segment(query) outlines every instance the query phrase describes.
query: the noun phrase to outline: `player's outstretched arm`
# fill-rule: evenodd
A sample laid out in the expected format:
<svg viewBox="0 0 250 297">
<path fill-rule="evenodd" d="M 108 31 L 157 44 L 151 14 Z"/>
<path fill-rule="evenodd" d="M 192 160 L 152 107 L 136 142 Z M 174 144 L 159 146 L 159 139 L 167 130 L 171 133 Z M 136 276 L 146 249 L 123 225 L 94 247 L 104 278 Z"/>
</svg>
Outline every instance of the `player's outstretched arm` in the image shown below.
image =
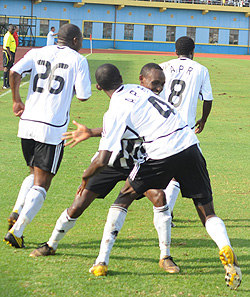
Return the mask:
<svg viewBox="0 0 250 297">
<path fill-rule="evenodd" d="M 73 147 L 82 141 L 86 140 L 91 137 L 100 137 L 102 132 L 102 128 L 103 127 L 90 129 L 86 126 L 76 122 L 77 121 L 73 121 L 73 124 L 76 125 L 77 129 L 76 130 L 64 133 L 63 134 L 62 140 L 70 140 L 64 145 L 66 146 L 70 145 L 71 149 Z"/>
<path fill-rule="evenodd" d="M 21 97 L 19 91 L 19 89 L 21 81 L 21 75 L 14 71 L 10 70 L 9 77 L 12 94 L 13 104 L 13 111 L 15 115 L 16 116 L 20 117 L 24 111 L 25 107 L 24 103 L 22 102 Z"/>
<path fill-rule="evenodd" d="M 211 110 L 212 106 L 212 101 L 204 101 L 203 104 L 203 111 L 201 119 L 198 120 L 195 125 L 196 126 L 195 133 L 198 134 L 202 132 L 204 128 L 206 122 Z"/>
</svg>

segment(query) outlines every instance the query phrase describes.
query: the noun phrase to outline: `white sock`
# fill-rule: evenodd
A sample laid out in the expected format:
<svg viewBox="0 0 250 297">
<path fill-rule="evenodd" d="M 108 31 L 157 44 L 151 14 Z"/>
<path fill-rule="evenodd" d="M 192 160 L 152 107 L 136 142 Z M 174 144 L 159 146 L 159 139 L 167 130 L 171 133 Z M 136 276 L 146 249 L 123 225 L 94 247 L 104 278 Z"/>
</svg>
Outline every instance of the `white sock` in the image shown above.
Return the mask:
<svg viewBox="0 0 250 297">
<path fill-rule="evenodd" d="M 228 245 L 231 247 L 230 241 L 227 234 L 226 228 L 223 221 L 218 217 L 215 216 L 208 219 L 205 224 L 206 229 L 208 233 L 214 242 L 215 242 L 219 249 L 221 249 L 225 246 Z"/>
<path fill-rule="evenodd" d="M 159 240 L 160 254 L 160 259 L 161 259 L 165 256 L 170 256 L 171 233 L 171 223 L 172 219 L 171 216 L 171 212 L 167 204 L 161 207 L 153 207 L 154 215 L 154 225 L 158 233 Z"/>
<path fill-rule="evenodd" d="M 109 211 L 106 223 L 104 229 L 103 235 L 100 247 L 100 251 L 95 263 L 104 262 L 105 262 L 107 266 L 109 262 L 109 257 L 113 246 L 117 236 L 123 225 L 126 217 L 127 211 L 127 209 L 120 207 L 116 205 L 112 205 L 109 210 Z"/>
<path fill-rule="evenodd" d="M 174 206 L 176 202 L 178 195 L 180 191 L 180 184 L 176 181 L 171 180 L 168 185 L 164 192 L 166 196 L 167 203 L 172 211 L 173 211 Z"/>
<path fill-rule="evenodd" d="M 47 244 L 55 250 L 57 249 L 59 242 L 66 234 L 70 229 L 74 227 L 75 224 L 77 219 L 75 218 L 70 218 L 67 212 L 67 209 L 65 209 L 57 221 L 55 227 L 49 240 L 47 243 Z"/>
<path fill-rule="evenodd" d="M 19 192 L 15 205 L 13 209 L 13 213 L 14 211 L 17 212 L 19 215 L 21 211 L 25 202 L 25 197 L 26 199 L 27 194 L 33 185 L 34 183 L 34 174 L 31 174 L 24 179 Z"/>
<path fill-rule="evenodd" d="M 14 235 L 18 237 L 21 237 L 26 226 L 30 223 L 41 208 L 45 199 L 47 191 L 43 187 L 37 186 L 33 186 L 27 194 L 24 206 L 20 214 L 18 219 L 14 225 L 11 230 L 14 230 Z"/>
</svg>

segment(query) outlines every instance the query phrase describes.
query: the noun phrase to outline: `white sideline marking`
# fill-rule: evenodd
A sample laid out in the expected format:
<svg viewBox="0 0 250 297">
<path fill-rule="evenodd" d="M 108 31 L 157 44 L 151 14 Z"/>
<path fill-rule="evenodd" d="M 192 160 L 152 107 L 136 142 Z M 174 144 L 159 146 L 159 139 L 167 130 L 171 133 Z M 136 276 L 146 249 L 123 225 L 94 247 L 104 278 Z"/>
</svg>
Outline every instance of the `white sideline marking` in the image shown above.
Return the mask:
<svg viewBox="0 0 250 297">
<path fill-rule="evenodd" d="M 92 54 L 91 52 L 90 54 L 89 54 L 83 57 L 85 57 L 86 58 Z"/>
<path fill-rule="evenodd" d="M 0 97 L 2 97 L 12 92 L 11 91 L 10 89 L 4 93 L 0 95 Z M 30 82 L 28 81 L 23 83 L 19 86 L 21 87 L 27 84 L 28 83 Z"/>
</svg>

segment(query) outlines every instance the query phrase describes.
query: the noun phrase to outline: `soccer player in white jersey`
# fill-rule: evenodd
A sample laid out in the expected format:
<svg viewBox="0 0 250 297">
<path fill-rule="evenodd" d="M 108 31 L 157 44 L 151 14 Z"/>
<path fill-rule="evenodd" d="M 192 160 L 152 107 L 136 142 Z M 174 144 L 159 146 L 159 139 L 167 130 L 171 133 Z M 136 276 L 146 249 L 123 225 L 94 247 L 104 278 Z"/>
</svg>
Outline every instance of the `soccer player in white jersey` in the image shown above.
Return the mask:
<svg viewBox="0 0 250 297">
<path fill-rule="evenodd" d="M 121 139 L 125 138 L 129 139 L 135 135 L 142 138 L 144 149 L 148 159 L 143 163 L 138 163 L 131 173 L 114 204 L 111 207 L 107 219 L 100 248 L 100 252 L 90 272 L 97 276 L 107 275 L 107 267 L 110 253 L 116 238 L 124 222 L 127 211 L 123 206 L 125 201 L 130 203 L 140 195 L 153 189 L 164 189 L 174 176 L 181 186 L 182 196 L 192 198 L 200 218 L 208 233 L 218 246 L 221 261 L 226 271 L 225 283 L 233 289 L 237 289 L 241 282 L 242 275 L 234 252 L 231 246 L 223 221 L 215 215 L 211 186 L 205 160 L 198 146 L 198 140 L 191 128 L 189 127 L 175 108 L 149 90 L 137 85 L 122 85 L 122 79 L 118 69 L 113 64 L 104 64 L 97 69 L 96 74 L 97 88 L 104 91 L 110 98 L 110 106 L 103 119 L 103 132 L 99 147 L 99 154 L 84 172 L 82 178 L 82 183 L 78 190 L 79 195 L 84 191 L 89 179 L 103 169 L 108 164 L 112 151 L 121 150 Z M 163 221 L 167 221 L 167 230 L 171 230 L 170 224 L 171 220 L 166 220 L 168 207 L 165 199 L 165 204 L 156 206 L 153 210 L 163 214 L 157 218 L 156 225 L 163 225 Z M 170 246 L 170 237 L 168 243 Z"/>
<path fill-rule="evenodd" d="M 180 113 L 184 119 L 192 129 L 195 129 L 195 133 L 201 133 L 203 130 L 206 122 L 211 110 L 213 97 L 209 74 L 207 68 L 195 61 L 193 61 L 195 44 L 192 38 L 185 36 L 178 38 L 175 44 L 176 52 L 178 59 L 174 59 L 160 64 L 164 72 L 166 79 L 163 90 L 160 94 L 160 97 L 171 103 Z M 180 190 L 180 185 L 174 178 L 169 184 L 165 191 L 167 201 L 170 208 L 173 211 L 174 206 Z M 197 103 L 199 99 L 203 101 L 202 117 L 196 121 Z"/>
<path fill-rule="evenodd" d="M 58 45 L 51 46 L 38 49 L 31 49 L 11 70 L 10 75 L 13 103 L 13 111 L 15 115 L 20 117 L 18 135 L 21 139 L 22 148 L 25 160 L 30 169 L 30 174 L 23 182 L 16 202 L 12 212 L 9 218 L 9 230 L 4 239 L 8 243 L 16 248 L 20 248 L 24 247 L 23 232 L 26 226 L 31 222 L 42 206 L 51 183 L 52 179 L 58 171 L 63 155 L 64 141 L 61 140 L 62 133 L 66 132 L 68 128 L 70 107 L 74 93 L 80 101 L 86 101 L 91 95 L 91 83 L 88 64 L 86 59 L 78 53 L 82 46 L 82 34 L 79 28 L 72 24 L 65 24 L 60 29 L 58 35 Z M 19 89 L 22 75 L 26 73 L 30 73 L 30 83 L 27 98 L 25 105 L 21 100 Z"/>
<path fill-rule="evenodd" d="M 49 33 L 47 35 L 47 41 L 46 45 L 49 46 L 56 44 L 55 41 L 55 36 L 59 33 L 54 33 L 55 31 L 55 27 L 51 27 L 51 29 Z"/>
<path fill-rule="evenodd" d="M 75 224 L 77 219 L 92 202 L 96 198 L 105 198 L 119 181 L 125 181 L 133 168 L 135 159 L 137 160 L 141 157 L 140 146 L 142 141 L 134 137 L 136 139 L 122 139 L 122 149 L 118 153 L 113 153 L 108 165 L 105 169 L 90 179 L 86 187 L 83 191 L 81 195 L 76 195 L 75 200 L 69 208 L 63 211 L 57 222 L 55 227 L 49 240 L 33 251 L 31 252 L 30 256 L 33 257 L 54 255 L 58 247 L 60 241 Z M 162 91 L 165 80 L 165 77 L 161 67 L 157 64 L 153 63 L 148 63 L 142 67 L 139 78 L 141 85 L 151 90 L 157 95 Z M 102 128 L 89 129 L 85 126 L 75 122 L 78 128 L 76 131 L 66 133 L 65 139 L 72 139 L 67 144 L 73 146 L 82 141 L 94 136 L 101 136 Z M 160 267 L 170 273 L 179 273 L 179 267 L 173 261 L 172 257 L 166 253 L 167 239 L 161 244 Z M 161 239 L 166 237 L 165 228 L 166 224 L 163 220 L 162 225 L 155 223 L 155 227 Z M 160 195 L 155 190 L 150 197 L 154 205 L 161 203 L 160 199 L 165 199 L 164 195 Z M 161 212 L 154 211 L 155 222 L 159 221 L 156 217 L 162 216 Z M 127 205 L 125 200 L 123 204 L 124 209 L 128 208 L 130 201 Z M 170 212 L 166 219 L 171 220 Z"/>
</svg>

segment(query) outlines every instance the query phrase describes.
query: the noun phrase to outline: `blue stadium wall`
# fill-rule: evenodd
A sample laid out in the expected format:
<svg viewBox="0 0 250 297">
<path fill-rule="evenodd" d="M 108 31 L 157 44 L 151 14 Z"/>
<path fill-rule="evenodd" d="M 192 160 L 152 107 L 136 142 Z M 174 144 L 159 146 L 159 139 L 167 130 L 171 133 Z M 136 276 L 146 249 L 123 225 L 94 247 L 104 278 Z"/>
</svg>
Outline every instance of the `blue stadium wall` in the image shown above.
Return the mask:
<svg viewBox="0 0 250 297">
<path fill-rule="evenodd" d="M 36 18 L 35 34 L 35 46 L 44 46 L 46 43 L 46 36 L 40 36 L 40 22 L 45 19 L 49 21 L 49 27 L 55 26 L 58 31 L 60 21 L 68 21 L 78 26 L 84 31 L 84 22 L 93 22 L 92 35 L 93 45 L 93 49 L 106 49 L 113 48 L 125 50 L 165 51 L 174 52 L 174 42 L 166 42 L 166 33 L 167 25 L 172 26 L 176 26 L 176 39 L 181 36 L 186 35 L 188 27 L 196 27 L 196 52 L 203 53 L 244 54 L 249 54 L 249 20 L 250 8 L 243 9 L 233 8 L 229 11 L 224 11 L 221 7 L 219 11 L 213 10 L 205 11 L 203 5 L 194 5 L 195 9 L 191 9 L 193 4 L 185 4 L 190 6 L 185 10 L 185 5 L 179 6 L 184 8 L 176 8 L 178 3 L 172 8 L 160 11 L 159 7 L 148 7 L 145 1 L 145 7 L 131 6 L 121 6 L 117 9 L 118 6 L 113 5 L 86 3 L 89 2 L 99 2 L 97 1 L 84 1 L 84 5 L 79 2 L 69 0 L 67 1 L 45 1 L 35 0 L 35 2 L 22 0 L 23 1 L 0 0 L 0 17 L 6 16 L 11 24 L 19 24 L 20 15 L 28 17 L 32 16 Z M 124 24 L 134 24 L 134 31 L 133 40 L 124 40 Z M 217 44 L 209 44 L 209 28 L 215 28 L 219 29 L 219 38 Z M 153 37 L 153 41 L 144 41 L 144 31 L 145 25 L 154 25 Z M 103 22 L 112 23 L 112 34 L 111 39 L 103 39 Z M 229 35 L 230 29 L 239 30 L 239 35 L 238 44 L 229 44 Z M 89 48 L 90 44 L 89 38 L 84 38 L 83 43 L 83 48 Z M 112 0 L 108 2 L 114 2 L 116 1 Z"/>
</svg>

